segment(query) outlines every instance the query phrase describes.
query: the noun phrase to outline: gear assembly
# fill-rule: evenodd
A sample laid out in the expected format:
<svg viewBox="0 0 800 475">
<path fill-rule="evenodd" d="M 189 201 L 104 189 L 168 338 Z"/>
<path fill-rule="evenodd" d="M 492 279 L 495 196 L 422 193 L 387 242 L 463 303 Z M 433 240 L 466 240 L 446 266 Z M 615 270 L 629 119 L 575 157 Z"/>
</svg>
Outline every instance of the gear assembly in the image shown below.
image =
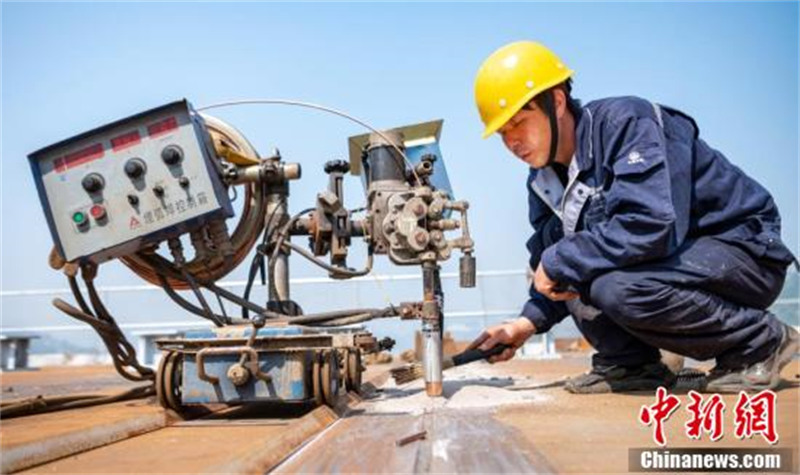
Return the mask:
<svg viewBox="0 0 800 475">
<path fill-rule="evenodd" d="M 460 286 L 475 287 L 475 257 L 467 221 L 468 202 L 454 199 L 439 148 L 442 120 L 379 131 L 345 113 L 312 104 L 280 100 L 248 101 L 262 104 L 286 104 L 322 110 L 350 119 L 369 129 L 368 133 L 348 138 L 349 160 L 327 162 L 328 188 L 318 193 L 312 207 L 292 216 L 288 204 L 290 183 L 301 178 L 301 164 L 286 162 L 277 150 L 264 158 L 233 126 L 205 112 L 210 108 L 241 104 L 247 101 L 220 104 L 199 110 L 183 99 L 122 119 L 43 148 L 28 156 L 54 245 L 49 265 L 66 274 L 76 305 L 55 298 L 54 305 L 68 315 L 92 326 L 108 348 L 117 371 L 128 380 L 153 382 L 159 403 L 180 413 L 197 404 L 220 403 L 234 405 L 264 402 L 310 402 L 333 405 L 341 387 L 357 391 L 361 383 L 362 355 L 392 348 L 391 338 L 378 339 L 358 324 L 382 317 L 421 321 L 424 346 L 424 380 L 428 396 L 442 395 L 443 296 L 439 263 L 449 259 L 454 248 L 460 250 Z M 94 286 L 99 266 L 116 258 L 145 281 L 161 288 L 182 310 L 213 322 L 213 327 L 157 341 L 163 356 L 156 372 L 138 362 L 135 352 Z M 394 265 L 422 268 L 423 300 L 376 308 L 344 309 L 306 315 L 290 295 L 289 258 L 292 252 L 322 268 L 334 279 L 348 279 L 370 273 L 374 255 L 386 255 Z M 343 185 L 345 174 L 360 175 L 366 196 L 366 207 L 355 209 L 345 207 Z M 243 296 L 233 292 L 218 282 L 244 262 L 255 248 Z M 367 257 L 365 267 L 357 270 L 347 266 L 347 255 L 354 238 L 363 238 Z M 257 276 L 269 290 L 265 305 L 250 296 Z M 229 226 L 236 213 L 230 195 L 243 197 L 236 226 Z M 308 249 L 291 241 L 293 237 L 308 237 Z M 225 310 L 223 300 L 241 311 L 234 316 Z M 218 300 L 219 310 L 211 309 L 210 295 Z M 178 291 L 191 291 L 193 301 Z M 461 232 L 450 240 L 447 233 Z"/>
</svg>

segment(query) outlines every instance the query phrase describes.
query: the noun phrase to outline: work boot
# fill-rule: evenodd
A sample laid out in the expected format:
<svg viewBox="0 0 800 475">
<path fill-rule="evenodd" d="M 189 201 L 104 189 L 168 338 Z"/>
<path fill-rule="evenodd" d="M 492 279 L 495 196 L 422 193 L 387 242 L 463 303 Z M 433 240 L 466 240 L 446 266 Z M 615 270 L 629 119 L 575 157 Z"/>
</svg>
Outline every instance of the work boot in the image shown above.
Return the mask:
<svg viewBox="0 0 800 475">
<path fill-rule="evenodd" d="M 780 372 L 793 358 L 800 348 L 800 335 L 793 327 L 781 322 L 782 332 L 782 337 L 776 350 L 763 361 L 739 369 L 730 369 L 715 367 L 708 376 L 707 392 L 719 393 L 756 392 L 767 389 L 773 389 L 777 387 L 780 381 Z"/>
<path fill-rule="evenodd" d="M 615 392 L 650 391 L 654 391 L 661 386 L 669 388 L 673 385 L 676 379 L 676 375 L 670 371 L 668 367 L 661 362 L 629 367 L 619 365 L 607 366 L 596 366 L 588 373 L 568 379 L 565 383 L 565 389 L 571 393 L 582 394 L 591 394 Z"/>
</svg>

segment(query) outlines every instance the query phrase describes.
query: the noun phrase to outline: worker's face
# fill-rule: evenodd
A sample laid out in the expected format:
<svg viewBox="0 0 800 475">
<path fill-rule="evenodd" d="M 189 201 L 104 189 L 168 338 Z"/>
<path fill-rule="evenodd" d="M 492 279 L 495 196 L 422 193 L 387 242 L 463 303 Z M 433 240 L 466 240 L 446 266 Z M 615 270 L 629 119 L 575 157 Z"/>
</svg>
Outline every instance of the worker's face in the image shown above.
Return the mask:
<svg viewBox="0 0 800 475">
<path fill-rule="evenodd" d="M 514 155 L 532 168 L 539 169 L 547 165 L 551 138 L 549 120 L 546 114 L 532 101 L 512 117 L 499 131 L 505 145 Z"/>
</svg>

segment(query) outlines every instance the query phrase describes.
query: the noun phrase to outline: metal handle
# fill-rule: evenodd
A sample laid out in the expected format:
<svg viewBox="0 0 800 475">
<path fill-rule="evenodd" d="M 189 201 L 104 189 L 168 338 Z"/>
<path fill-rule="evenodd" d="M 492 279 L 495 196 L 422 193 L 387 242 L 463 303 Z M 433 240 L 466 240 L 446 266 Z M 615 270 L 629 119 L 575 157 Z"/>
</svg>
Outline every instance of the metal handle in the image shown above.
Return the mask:
<svg viewBox="0 0 800 475">
<path fill-rule="evenodd" d="M 197 375 L 200 380 L 208 382 L 213 385 L 219 384 L 219 378 L 215 376 L 207 374 L 204 365 L 204 360 L 207 355 L 238 354 L 245 354 L 249 357 L 244 365 L 257 379 L 267 382 L 271 381 L 271 376 L 261 371 L 258 362 L 258 354 L 254 348 L 243 346 L 220 348 L 204 348 L 196 353 Z"/>
</svg>

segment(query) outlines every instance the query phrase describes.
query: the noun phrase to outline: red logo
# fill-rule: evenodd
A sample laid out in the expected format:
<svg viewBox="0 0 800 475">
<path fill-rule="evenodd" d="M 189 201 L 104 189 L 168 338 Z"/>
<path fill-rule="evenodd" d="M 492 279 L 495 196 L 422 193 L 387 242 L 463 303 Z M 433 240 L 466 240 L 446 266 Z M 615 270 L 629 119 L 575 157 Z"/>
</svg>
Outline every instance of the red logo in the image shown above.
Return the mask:
<svg viewBox="0 0 800 475">
<path fill-rule="evenodd" d="M 765 390 L 751 397 L 744 392 L 740 393 L 734 411 L 734 435 L 740 439 L 749 438 L 758 433 L 770 444 L 776 444 L 779 438 L 776 427 L 776 393 L 770 390 Z M 726 406 L 720 394 L 709 395 L 705 402 L 702 394 L 689 390 L 689 402 L 687 406 L 688 420 L 684 425 L 687 437 L 698 440 L 704 432 L 708 434 L 711 441 L 718 441 L 724 436 L 724 423 L 723 418 Z M 656 394 L 656 403 L 642 406 L 638 418 L 640 422 L 646 426 L 653 425 L 653 437 L 656 445 L 665 446 L 664 424 L 682 403 L 675 395 L 670 395 L 664 387 L 658 387 Z"/>
<path fill-rule="evenodd" d="M 658 445 L 663 446 L 667 443 L 664 435 L 663 424 L 680 405 L 680 401 L 675 395 L 668 395 L 665 387 L 658 387 L 656 395 L 657 402 L 651 406 L 642 406 L 639 416 L 639 420 L 645 425 L 650 425 L 654 422 L 654 440 Z"/>
<path fill-rule="evenodd" d="M 692 418 L 685 425 L 687 436 L 694 439 L 699 439 L 702 431 L 710 434 L 710 441 L 716 441 L 722 438 L 723 434 L 723 415 L 725 408 L 725 404 L 720 395 L 716 394 L 712 395 L 704 405 L 702 395 L 692 390 L 688 393 L 691 401 L 687 408 Z"/>
<path fill-rule="evenodd" d="M 770 444 L 775 444 L 779 438 L 776 428 L 776 394 L 770 390 L 765 390 L 752 397 L 743 392 L 740 393 L 735 409 L 735 433 L 736 437 L 742 439 L 746 437 L 750 438 L 755 434 L 761 434 L 764 439 Z"/>
</svg>

